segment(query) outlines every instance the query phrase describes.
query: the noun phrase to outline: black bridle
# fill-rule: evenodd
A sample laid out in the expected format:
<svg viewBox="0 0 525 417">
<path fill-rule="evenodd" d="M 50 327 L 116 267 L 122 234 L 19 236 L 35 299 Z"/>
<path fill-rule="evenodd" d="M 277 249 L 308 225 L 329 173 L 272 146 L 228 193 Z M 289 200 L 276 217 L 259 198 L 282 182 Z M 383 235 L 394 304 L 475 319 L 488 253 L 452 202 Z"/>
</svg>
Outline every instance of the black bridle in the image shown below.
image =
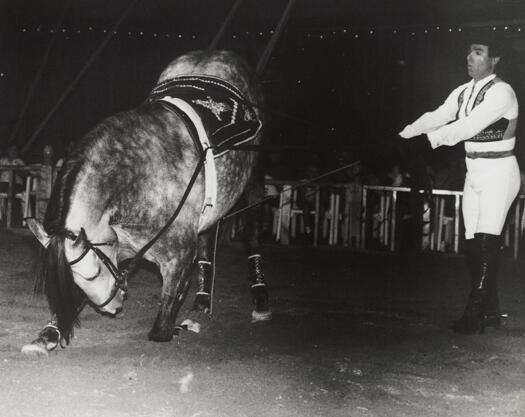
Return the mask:
<svg viewBox="0 0 525 417">
<path fill-rule="evenodd" d="M 107 268 L 114 278 L 115 282 L 111 294 L 103 303 L 97 304 L 91 301 L 92 304 L 98 308 L 102 308 L 111 302 L 120 289 L 125 294 L 128 289 L 127 280 L 128 274 L 124 271 L 120 271 L 116 265 L 111 260 L 98 246 L 112 246 L 116 241 L 112 241 L 99 243 L 93 243 L 88 240 L 86 240 L 84 249 L 80 256 L 68 263 L 71 266 L 81 261 L 91 249 Z M 65 236 L 72 240 L 76 240 L 77 236 L 70 232 Z"/>
</svg>

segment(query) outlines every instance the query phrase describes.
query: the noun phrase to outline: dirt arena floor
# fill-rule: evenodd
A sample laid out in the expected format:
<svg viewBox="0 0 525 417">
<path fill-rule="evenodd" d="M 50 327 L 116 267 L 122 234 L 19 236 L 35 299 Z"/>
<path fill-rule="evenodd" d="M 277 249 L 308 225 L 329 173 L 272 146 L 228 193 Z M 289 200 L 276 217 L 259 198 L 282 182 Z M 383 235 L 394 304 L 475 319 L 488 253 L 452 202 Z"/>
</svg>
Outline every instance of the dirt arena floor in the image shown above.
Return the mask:
<svg viewBox="0 0 525 417">
<path fill-rule="evenodd" d="M 147 342 L 147 335 L 157 311 L 161 283 L 151 274 L 142 272 L 130 282 L 130 297 L 121 316 L 111 320 L 86 307 L 81 316 L 82 323 L 71 346 L 51 352 L 47 358 L 22 355 L 20 348 L 33 339 L 49 317 L 44 297 L 32 295 L 34 263 L 38 246 L 28 233 L 0 230 L 0 416 L 193 417 L 342 417 L 525 416 L 525 279 L 523 263 L 506 260 L 502 273 L 502 305 L 509 316 L 502 329 L 477 336 L 456 335 L 448 328 L 452 319 L 460 315 L 468 289 L 462 257 L 441 255 L 398 255 L 330 249 L 265 247 L 266 274 L 272 302 L 273 321 L 264 323 L 250 324 L 250 301 L 243 250 L 236 244 L 219 246 L 214 319 L 202 322 L 201 334 L 186 332 L 168 343 Z"/>
</svg>

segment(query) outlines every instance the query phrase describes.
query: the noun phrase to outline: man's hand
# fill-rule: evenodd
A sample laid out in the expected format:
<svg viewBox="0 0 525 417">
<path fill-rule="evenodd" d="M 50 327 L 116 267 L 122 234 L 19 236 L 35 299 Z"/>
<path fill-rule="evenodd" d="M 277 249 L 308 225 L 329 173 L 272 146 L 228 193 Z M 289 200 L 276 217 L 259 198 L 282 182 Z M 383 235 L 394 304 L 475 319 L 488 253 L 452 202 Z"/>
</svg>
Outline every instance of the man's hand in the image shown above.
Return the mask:
<svg viewBox="0 0 525 417">
<path fill-rule="evenodd" d="M 411 126 L 412 125 L 407 125 L 402 131 L 398 133 L 399 135 L 400 136 L 405 139 L 409 139 L 417 135 L 415 131 Z"/>
</svg>

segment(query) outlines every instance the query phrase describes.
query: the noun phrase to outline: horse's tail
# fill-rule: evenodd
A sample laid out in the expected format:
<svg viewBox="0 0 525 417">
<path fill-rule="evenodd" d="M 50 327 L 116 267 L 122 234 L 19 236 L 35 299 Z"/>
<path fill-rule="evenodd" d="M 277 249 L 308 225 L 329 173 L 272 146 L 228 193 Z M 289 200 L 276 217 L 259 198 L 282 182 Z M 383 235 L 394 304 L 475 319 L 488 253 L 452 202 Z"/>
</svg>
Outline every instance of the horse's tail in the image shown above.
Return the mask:
<svg viewBox="0 0 525 417">
<path fill-rule="evenodd" d="M 85 297 L 84 293 L 80 289 L 74 282 L 72 272 L 65 255 L 65 246 L 63 236 L 52 236 L 48 246 L 42 253 L 41 264 L 39 270 L 40 277 L 37 282 L 40 282 L 46 295 L 52 315 L 55 315 L 57 324 L 62 336 L 68 345 L 73 333 L 73 328 L 79 325 L 79 320 L 78 316 Z"/>
</svg>

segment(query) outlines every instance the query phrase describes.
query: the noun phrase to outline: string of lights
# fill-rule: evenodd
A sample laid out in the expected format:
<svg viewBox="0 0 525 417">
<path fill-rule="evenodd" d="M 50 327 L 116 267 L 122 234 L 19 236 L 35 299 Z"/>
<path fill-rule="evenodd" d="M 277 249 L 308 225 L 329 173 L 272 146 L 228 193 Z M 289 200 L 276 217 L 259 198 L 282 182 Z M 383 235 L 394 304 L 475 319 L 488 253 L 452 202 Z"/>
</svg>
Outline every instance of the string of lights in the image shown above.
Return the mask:
<svg viewBox="0 0 525 417">
<path fill-rule="evenodd" d="M 336 41 L 350 41 L 379 39 L 385 36 L 402 37 L 408 39 L 436 35 L 458 34 L 477 28 L 483 28 L 494 31 L 502 32 L 511 36 L 521 36 L 525 31 L 525 19 L 518 19 L 511 21 L 499 21 L 476 23 L 467 23 L 452 25 L 420 25 L 363 27 L 318 28 L 306 30 L 291 27 L 284 30 L 285 36 L 291 36 L 297 41 L 305 40 L 314 43 Z M 112 32 L 115 39 L 139 39 L 178 40 L 182 42 L 193 41 L 197 42 L 209 40 L 209 34 L 200 34 L 194 33 L 150 31 L 144 30 L 120 30 Z M 62 35 L 64 40 L 72 40 L 87 36 L 107 36 L 109 29 L 92 25 L 84 27 L 63 27 L 58 30 L 58 35 Z M 259 38 L 265 40 L 273 35 L 274 29 L 239 31 L 225 35 L 225 40 L 242 41 L 249 38 Z M 53 36 L 56 29 L 42 25 L 20 27 L 18 31 L 26 35 Z M 307 53 L 307 44 L 297 46 L 297 53 Z M 0 72 L 0 78 L 5 78 L 5 72 Z M 297 87 L 301 87 L 301 80 L 297 80 Z"/>
<path fill-rule="evenodd" d="M 304 31 L 296 29 L 286 29 L 284 33 L 292 33 L 297 36 L 309 39 L 329 40 L 335 37 L 347 37 L 357 39 L 361 37 L 383 34 L 416 36 L 417 35 L 428 35 L 434 33 L 460 33 L 469 29 L 483 27 L 496 31 L 520 33 L 525 31 L 525 19 L 511 22 L 491 22 L 454 25 L 434 25 L 400 26 L 396 27 L 388 26 L 374 28 L 352 27 L 333 29 L 326 29 L 322 28 Z M 139 30 L 124 30 L 112 32 L 116 36 L 146 38 L 197 39 L 204 36 L 193 33 L 175 33 Z M 62 28 L 58 31 L 66 37 L 84 34 L 107 34 L 108 28 L 97 28 L 93 26 L 82 28 Z M 227 35 L 232 39 L 239 39 L 249 37 L 268 37 L 274 34 L 274 29 L 269 30 L 243 31 Z M 54 34 L 55 29 L 39 25 L 35 27 L 21 27 L 20 32 L 28 34 L 32 33 L 49 34 Z"/>
</svg>

